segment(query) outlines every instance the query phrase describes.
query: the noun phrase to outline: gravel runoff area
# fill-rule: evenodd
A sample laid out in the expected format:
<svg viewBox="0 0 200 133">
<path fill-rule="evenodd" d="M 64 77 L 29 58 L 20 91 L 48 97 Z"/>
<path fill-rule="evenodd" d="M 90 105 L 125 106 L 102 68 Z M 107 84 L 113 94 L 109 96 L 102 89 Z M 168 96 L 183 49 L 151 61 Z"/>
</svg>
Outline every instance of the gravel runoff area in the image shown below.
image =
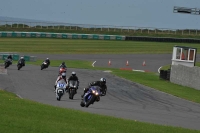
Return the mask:
<svg viewBox="0 0 200 133">
<path fill-rule="evenodd" d="M 7 74 L 0 74 L 0 88 L 16 94 L 20 97 L 24 99 L 28 99 L 42 103 L 61 107 L 74 109 L 94 113 L 112 116 L 122 118 L 158 124 L 165 125 L 194 129 L 200 130 L 200 104 L 195 103 L 175 97 L 170 95 L 153 89 L 121 78 L 115 76 L 107 72 L 102 71 L 98 71 L 83 69 L 76 69 L 68 68 L 67 76 L 69 76 L 72 71 L 76 71 L 78 77 L 80 81 L 80 86 L 77 94 L 75 95 L 74 100 L 70 100 L 67 93 L 62 97 L 61 101 L 57 101 L 56 98 L 53 87 L 58 74 L 58 67 L 50 67 L 47 69 L 41 71 L 39 66 L 27 65 L 18 71 L 17 66 L 14 64 L 7 69 Z M 146 64 L 145 68 L 151 69 L 152 68 L 147 66 L 152 64 L 149 63 L 160 65 L 165 65 L 171 63 L 171 55 L 124 55 L 119 55 L 115 57 L 115 55 L 111 55 L 108 57 L 105 55 L 98 56 L 84 55 L 79 56 L 77 55 L 46 55 L 42 54 L 36 56 L 42 59 L 48 57 L 52 59 L 67 59 L 92 60 L 96 59 L 96 66 L 106 63 L 105 66 L 109 64 L 105 62 L 112 58 L 112 68 L 119 63 L 123 65 L 119 67 L 125 67 L 121 61 L 125 61 L 128 59 L 124 57 L 129 57 L 130 66 L 132 66 L 131 62 L 133 61 L 138 62 L 138 68 L 134 67 L 137 69 L 142 69 L 143 67 L 141 64 L 145 57 L 150 57 L 146 59 Z M 81 99 L 81 95 L 83 92 L 83 88 L 87 86 L 88 83 L 94 80 L 99 80 L 101 77 L 105 77 L 107 80 L 108 91 L 106 96 L 102 97 L 100 101 L 95 103 L 88 108 L 84 108 L 80 106 Z M 164 62 L 164 57 L 167 62 Z M 163 56 L 163 60 L 161 59 Z M 152 70 L 153 72 L 153 65 Z"/>
</svg>

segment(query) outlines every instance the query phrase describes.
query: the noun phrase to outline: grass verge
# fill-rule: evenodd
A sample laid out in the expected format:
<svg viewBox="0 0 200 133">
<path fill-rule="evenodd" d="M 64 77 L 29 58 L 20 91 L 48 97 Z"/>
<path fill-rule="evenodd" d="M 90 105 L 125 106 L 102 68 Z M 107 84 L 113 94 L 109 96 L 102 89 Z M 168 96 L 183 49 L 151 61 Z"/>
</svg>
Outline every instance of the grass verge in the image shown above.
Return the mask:
<svg viewBox="0 0 200 133">
<path fill-rule="evenodd" d="M 12 133 L 16 132 L 21 133 L 58 133 L 62 132 L 85 133 L 103 133 L 101 132 L 108 133 L 143 133 L 196 133 L 200 132 L 200 131 L 168 126 L 163 126 L 146 123 L 141 123 L 141 122 L 122 119 L 83 112 L 75 110 L 60 108 L 42 104 L 27 100 L 21 99 L 17 97 L 13 94 L 0 90 L 0 102 L 1 100 L 0 107 L 1 107 L 0 112 L 0 133 Z"/>
</svg>

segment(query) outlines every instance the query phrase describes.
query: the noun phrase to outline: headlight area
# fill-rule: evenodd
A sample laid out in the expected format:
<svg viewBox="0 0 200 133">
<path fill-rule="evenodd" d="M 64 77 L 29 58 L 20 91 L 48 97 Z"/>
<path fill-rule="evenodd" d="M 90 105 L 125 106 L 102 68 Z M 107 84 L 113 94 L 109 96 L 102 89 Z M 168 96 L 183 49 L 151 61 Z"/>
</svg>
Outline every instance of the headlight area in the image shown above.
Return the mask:
<svg viewBox="0 0 200 133">
<path fill-rule="evenodd" d="M 96 95 L 99 95 L 98 91 L 94 90 L 91 92 Z"/>
</svg>

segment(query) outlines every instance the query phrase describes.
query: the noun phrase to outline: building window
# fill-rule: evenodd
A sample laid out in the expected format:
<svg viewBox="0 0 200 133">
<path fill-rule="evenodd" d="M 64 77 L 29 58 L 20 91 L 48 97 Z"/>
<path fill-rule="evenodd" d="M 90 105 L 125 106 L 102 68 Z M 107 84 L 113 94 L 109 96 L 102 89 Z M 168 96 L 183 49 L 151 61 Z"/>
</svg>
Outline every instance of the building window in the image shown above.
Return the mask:
<svg viewBox="0 0 200 133">
<path fill-rule="evenodd" d="M 190 49 L 189 52 L 189 60 L 192 61 L 194 60 L 194 53 L 195 53 L 194 49 Z"/>
<path fill-rule="evenodd" d="M 177 48 L 176 55 L 176 59 L 180 60 L 181 50 L 181 48 Z"/>
</svg>

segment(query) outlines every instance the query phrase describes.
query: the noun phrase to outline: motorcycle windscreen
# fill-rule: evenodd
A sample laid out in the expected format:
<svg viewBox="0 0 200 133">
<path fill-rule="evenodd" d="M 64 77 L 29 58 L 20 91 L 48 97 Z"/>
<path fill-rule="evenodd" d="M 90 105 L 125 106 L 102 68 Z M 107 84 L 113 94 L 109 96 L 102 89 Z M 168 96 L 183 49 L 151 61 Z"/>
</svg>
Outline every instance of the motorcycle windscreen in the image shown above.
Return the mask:
<svg viewBox="0 0 200 133">
<path fill-rule="evenodd" d="M 63 80 L 61 80 L 57 82 L 57 88 L 60 88 L 65 89 L 67 85 L 65 81 Z"/>
<path fill-rule="evenodd" d="M 73 80 L 70 80 L 69 82 L 69 86 L 72 87 L 77 87 L 77 81 Z"/>
</svg>

